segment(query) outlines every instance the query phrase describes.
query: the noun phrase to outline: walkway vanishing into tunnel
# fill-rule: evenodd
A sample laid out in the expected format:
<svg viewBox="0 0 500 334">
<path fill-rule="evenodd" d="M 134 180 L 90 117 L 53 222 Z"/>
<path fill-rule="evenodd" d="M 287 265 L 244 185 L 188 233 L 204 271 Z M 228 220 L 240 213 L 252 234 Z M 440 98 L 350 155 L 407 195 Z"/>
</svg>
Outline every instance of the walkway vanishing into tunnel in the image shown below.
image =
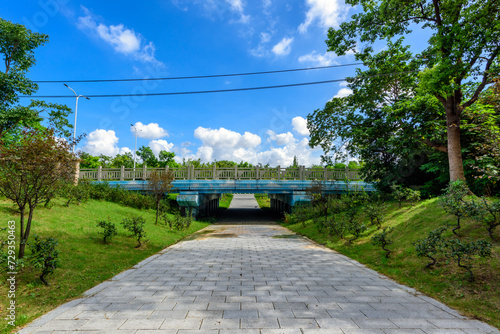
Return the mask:
<svg viewBox="0 0 500 334">
<path fill-rule="evenodd" d="M 137 334 L 142 333 L 185 334 L 334 334 L 375 333 L 379 334 L 500 333 L 494 328 L 482 322 L 464 317 L 448 307 L 409 288 L 401 285 L 347 257 L 294 234 L 277 224 L 262 211 L 252 196 L 236 194 L 220 224 L 211 225 L 188 239 L 166 249 L 124 272 L 86 292 L 85 297 L 72 301 L 41 317 L 19 333 L 106 333 Z"/>
</svg>

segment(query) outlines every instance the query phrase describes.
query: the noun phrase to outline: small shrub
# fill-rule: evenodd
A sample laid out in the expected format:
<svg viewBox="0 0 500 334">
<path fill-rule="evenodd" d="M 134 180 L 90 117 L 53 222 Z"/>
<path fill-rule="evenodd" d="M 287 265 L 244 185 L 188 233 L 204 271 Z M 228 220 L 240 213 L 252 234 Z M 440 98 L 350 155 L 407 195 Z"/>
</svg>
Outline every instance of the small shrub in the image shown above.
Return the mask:
<svg viewBox="0 0 500 334">
<path fill-rule="evenodd" d="M 475 280 L 472 270 L 474 260 L 477 256 L 482 257 L 491 257 L 491 251 L 492 245 L 488 242 L 484 240 L 481 240 L 469 242 L 464 242 L 459 239 L 452 239 L 447 242 L 447 256 L 455 261 L 459 267 L 464 269 L 468 272 L 469 276 L 469 281 L 472 282 Z"/>
<path fill-rule="evenodd" d="M 482 198 L 482 204 L 478 204 L 474 202 L 473 203 L 476 207 L 474 214 L 474 218 L 479 222 L 485 225 L 489 235 L 494 241 L 495 239 L 493 232 L 496 227 L 500 226 L 500 202 L 488 203 L 485 198 Z"/>
<path fill-rule="evenodd" d="M 345 239 L 345 235 L 347 231 L 347 223 L 348 221 L 346 216 L 344 215 L 336 215 L 333 219 L 329 220 L 328 229 L 329 227 L 330 232 L 330 236 L 333 234 L 337 235 L 340 239 Z"/>
<path fill-rule="evenodd" d="M 349 233 L 353 236 L 348 242 L 352 242 L 356 240 L 366 231 L 368 227 L 362 222 L 358 220 L 349 220 L 347 223 L 346 228 Z"/>
<path fill-rule="evenodd" d="M 474 206 L 467 202 L 466 202 L 465 198 L 470 192 L 465 182 L 461 181 L 454 181 L 456 182 L 451 182 L 446 190 L 444 195 L 439 198 L 439 205 L 448 213 L 454 215 L 457 219 L 456 225 L 451 231 L 456 235 L 458 235 L 457 232 L 461 227 L 461 219 L 465 217 L 474 215 L 473 210 Z"/>
<path fill-rule="evenodd" d="M 189 228 L 193 220 L 192 216 L 190 216 L 184 217 L 179 214 L 176 214 L 173 223 L 173 228 L 177 230 L 178 231 L 184 230 Z"/>
<path fill-rule="evenodd" d="M 289 224 L 293 224 L 295 222 L 295 218 L 293 214 L 285 212 L 284 214 L 283 223 L 289 225 Z"/>
<path fill-rule="evenodd" d="M 413 203 L 420 200 L 421 199 L 421 195 L 420 191 L 409 188 L 402 187 L 401 185 L 393 185 L 391 186 L 392 194 L 393 198 L 398 202 L 400 209 L 402 206 L 402 204 L 405 200 L 410 202 L 410 205 L 413 206 Z"/>
<path fill-rule="evenodd" d="M 127 218 L 122 221 L 122 224 L 124 228 L 132 233 L 132 234 L 136 239 L 138 243 L 138 245 L 134 248 L 139 248 L 142 244 L 142 242 L 147 242 L 146 237 L 146 233 L 144 229 L 145 221 L 145 219 L 141 216 L 135 216 L 131 218 Z"/>
<path fill-rule="evenodd" d="M 421 199 L 421 195 L 420 191 L 411 189 L 412 188 L 406 188 L 405 191 L 405 199 L 410 202 L 410 205 L 413 206 L 413 203 L 418 201 Z"/>
<path fill-rule="evenodd" d="M 111 240 L 113 236 L 117 235 L 117 231 L 116 227 L 114 223 L 105 221 L 103 220 L 104 221 L 99 221 L 96 226 L 102 228 L 103 230 L 102 232 L 98 232 L 98 233 L 103 235 L 103 243 L 106 244 Z"/>
<path fill-rule="evenodd" d="M 372 244 L 373 244 L 382 248 L 382 250 L 386 251 L 385 257 L 388 258 L 391 252 L 391 250 L 387 249 L 387 246 L 393 244 L 393 240 L 389 237 L 389 235 L 393 230 L 392 226 L 391 228 L 387 227 L 382 230 L 382 232 L 375 234 L 372 238 Z"/>
<path fill-rule="evenodd" d="M 431 261 L 426 266 L 427 269 L 435 265 L 437 261 L 436 258 L 438 254 L 444 251 L 446 243 L 444 238 L 442 234 L 447 230 L 444 226 L 434 230 L 429 233 L 428 237 L 423 239 L 419 239 L 415 244 L 416 253 L 418 257 L 428 257 Z"/>
<path fill-rule="evenodd" d="M 393 185 L 391 186 L 392 194 L 393 198 L 398 202 L 400 209 L 401 207 L 406 195 L 403 187 L 399 185 Z"/>
<path fill-rule="evenodd" d="M 65 206 L 69 206 L 73 201 L 78 205 L 86 201 L 90 198 L 91 194 L 90 193 L 90 188 L 91 186 L 88 180 L 80 180 L 76 186 L 73 182 L 68 183 L 64 186 L 62 196 L 68 200 Z"/>
<path fill-rule="evenodd" d="M 28 244 L 30 249 L 32 253 L 30 258 L 30 262 L 32 263 L 35 268 L 41 268 L 42 270 L 40 277 L 41 281 L 46 285 L 49 285 L 45 279 L 48 275 L 52 274 L 57 267 L 59 263 L 58 258 L 59 252 L 55 249 L 58 244 L 57 239 L 51 238 L 46 238 L 42 239 L 35 235 L 33 242 Z"/>
<path fill-rule="evenodd" d="M 377 229 L 380 229 L 382 224 L 384 221 L 384 214 L 383 212 L 385 208 L 384 204 L 381 202 L 370 202 L 372 203 L 368 203 L 365 207 L 365 213 L 366 217 L 370 220 L 371 225 L 377 227 Z"/>
</svg>

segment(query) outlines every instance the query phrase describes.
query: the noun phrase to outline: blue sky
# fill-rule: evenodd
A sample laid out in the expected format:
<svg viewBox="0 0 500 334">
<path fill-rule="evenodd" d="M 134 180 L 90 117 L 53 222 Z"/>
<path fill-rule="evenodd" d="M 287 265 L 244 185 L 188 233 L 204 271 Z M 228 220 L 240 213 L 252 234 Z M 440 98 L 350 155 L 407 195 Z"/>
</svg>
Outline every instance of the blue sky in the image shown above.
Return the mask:
<svg viewBox="0 0 500 334">
<path fill-rule="evenodd" d="M 37 64 L 29 75 L 32 80 L 72 80 L 191 76 L 276 70 L 353 63 L 353 56 L 337 57 L 332 53 L 326 53 L 326 32 L 330 26 L 336 27 L 354 12 L 340 0 L 301 0 L 289 1 L 267 0 L 186 0 L 106 1 L 41 0 L 37 1 L 10 1 L 2 4 L 1 17 L 25 25 L 30 29 L 50 35 L 50 42 L 36 51 Z M 77 134 L 88 134 L 76 148 L 96 155 L 100 154 L 113 155 L 134 149 L 134 132 L 131 123 L 138 127 L 138 146 L 149 145 L 155 153 L 162 149 L 175 152 L 179 158 L 201 158 L 204 162 L 224 159 L 285 166 L 291 164 L 295 154 L 300 164 L 309 165 L 320 162 L 321 150 L 309 148 L 305 117 L 334 96 L 350 93 L 343 83 L 254 91 L 172 96 L 80 99 L 78 109 Z M 329 69 L 266 75 L 206 79 L 116 83 L 68 83 L 79 95 L 145 93 L 227 89 L 340 79 L 354 74 L 355 66 Z M 71 95 L 72 91 L 60 84 L 40 84 L 38 95 Z M 74 109 L 75 98 L 46 100 L 66 104 Z"/>
</svg>

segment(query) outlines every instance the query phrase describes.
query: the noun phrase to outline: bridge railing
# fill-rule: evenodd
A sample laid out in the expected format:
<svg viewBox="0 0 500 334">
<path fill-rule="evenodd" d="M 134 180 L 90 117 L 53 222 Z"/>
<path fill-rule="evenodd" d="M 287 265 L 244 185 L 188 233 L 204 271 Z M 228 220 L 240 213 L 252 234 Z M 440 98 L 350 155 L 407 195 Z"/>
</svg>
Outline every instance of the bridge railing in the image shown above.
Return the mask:
<svg viewBox="0 0 500 334">
<path fill-rule="evenodd" d="M 189 166 L 177 168 L 149 168 L 145 167 L 135 168 L 104 168 L 100 167 L 96 169 L 80 169 L 79 176 L 80 179 L 103 181 L 110 181 L 119 180 L 123 181 L 134 180 L 147 180 L 151 174 L 156 171 L 160 173 L 172 172 L 175 180 L 312 180 L 361 180 L 360 170 L 354 169 L 306 168 L 302 166 L 295 168 L 283 168 L 279 166 L 275 168 L 251 167 L 240 168 L 236 166 L 229 168 L 222 168 L 210 167 L 194 168 L 194 166 Z"/>
</svg>

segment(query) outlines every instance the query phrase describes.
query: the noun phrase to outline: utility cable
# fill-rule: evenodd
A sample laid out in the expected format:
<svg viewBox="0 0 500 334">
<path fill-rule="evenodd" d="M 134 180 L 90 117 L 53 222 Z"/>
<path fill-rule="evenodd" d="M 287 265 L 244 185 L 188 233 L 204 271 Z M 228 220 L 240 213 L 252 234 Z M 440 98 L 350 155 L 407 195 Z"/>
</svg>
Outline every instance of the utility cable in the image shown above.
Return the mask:
<svg viewBox="0 0 500 334">
<path fill-rule="evenodd" d="M 293 69 L 277 70 L 270 71 L 252 72 L 241 73 L 223 74 L 196 76 L 163 77 L 153 78 L 140 78 L 118 79 L 100 79 L 78 80 L 38 80 L 32 82 L 39 83 L 92 83 L 115 82 L 151 81 L 172 80 L 195 79 L 214 78 L 223 77 L 246 76 L 255 75 L 270 74 L 303 71 L 332 68 L 352 66 L 358 65 L 362 65 L 364 63 L 352 63 L 350 64 L 346 64 L 325 66 Z"/>
<path fill-rule="evenodd" d="M 128 93 L 130 94 L 108 94 L 86 95 L 86 97 L 93 98 L 127 97 L 162 96 L 182 95 L 205 94 L 216 93 L 245 91 L 260 90 L 280 88 L 294 87 L 312 85 L 324 84 L 328 83 L 341 82 L 346 80 L 346 78 L 338 79 L 312 82 L 266 86 L 254 87 L 238 88 L 218 90 L 191 91 L 177 92 L 150 93 L 140 94 Z M 372 77 L 380 77 L 419 72 L 419 70 L 396 72 L 369 76 L 362 78 L 364 79 Z M 74 95 L 56 95 L 54 96 L 19 96 L 23 98 L 74 98 Z"/>
</svg>

